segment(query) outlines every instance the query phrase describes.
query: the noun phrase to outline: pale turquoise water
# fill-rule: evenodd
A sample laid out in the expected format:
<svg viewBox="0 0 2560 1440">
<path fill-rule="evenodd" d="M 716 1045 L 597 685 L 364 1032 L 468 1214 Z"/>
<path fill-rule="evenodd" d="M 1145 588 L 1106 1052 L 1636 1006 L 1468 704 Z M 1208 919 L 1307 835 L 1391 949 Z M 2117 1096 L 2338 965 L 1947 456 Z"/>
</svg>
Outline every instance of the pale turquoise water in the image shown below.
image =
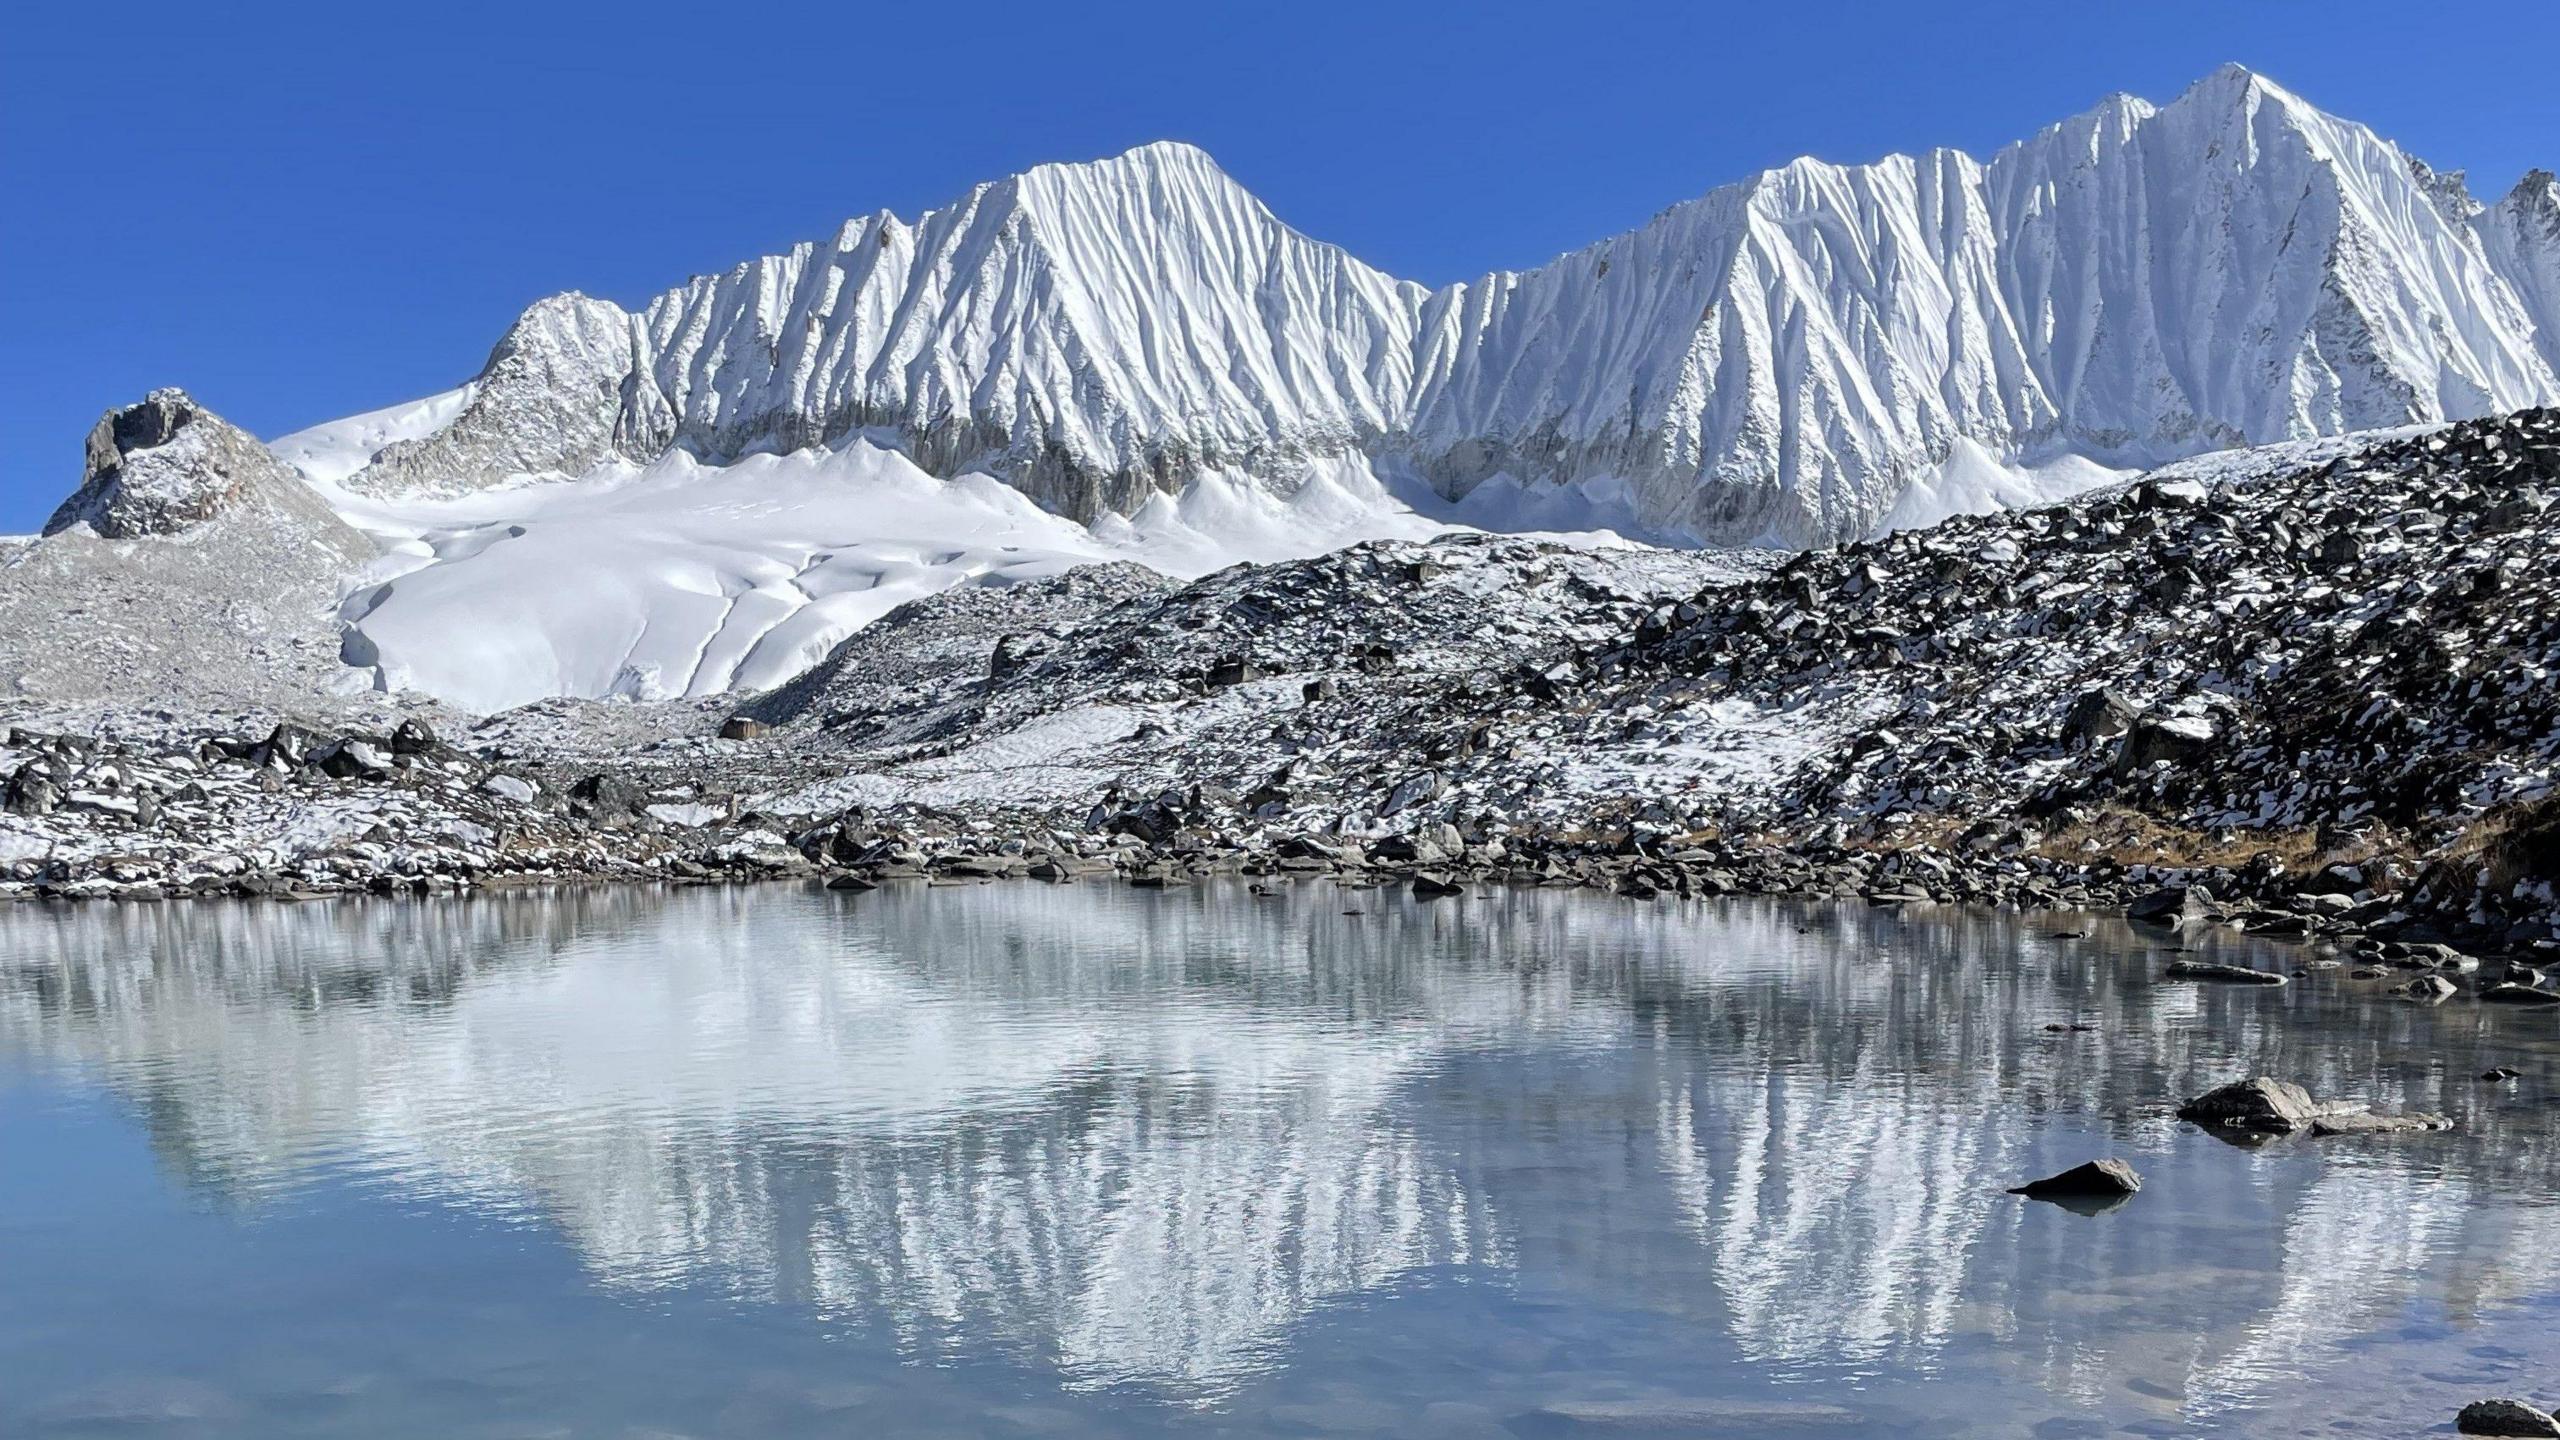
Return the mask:
<svg viewBox="0 0 2560 1440">
<path fill-rule="evenodd" d="M 0 1436 L 1281 1436 L 2423 1434 L 2478 1394 L 2560 1392 L 2560 1017 L 2351 997 L 2343 979 L 2247 993 L 2153 983 L 2160 959 L 2121 926 L 2059 941 L 2053 921 L 1768 904 L 1652 905 L 1552 891 L 1430 902 L 1309 884 L 1284 895 L 1021 884 L 844 895 L 779 888 L 526 894 L 451 901 L 0 909 Z M 2174 1098 L 2251 1069 L 2460 1116 L 2460 1134 L 2232 1149 L 2167 1117 Z M 2113 1152 L 2149 1178 L 2128 1208 L 2091 1219 L 1999 1193 L 2018 1180 Z M 2473 1078 L 2494 1062 L 2530 1072 L 2505 1088 Z"/>
</svg>

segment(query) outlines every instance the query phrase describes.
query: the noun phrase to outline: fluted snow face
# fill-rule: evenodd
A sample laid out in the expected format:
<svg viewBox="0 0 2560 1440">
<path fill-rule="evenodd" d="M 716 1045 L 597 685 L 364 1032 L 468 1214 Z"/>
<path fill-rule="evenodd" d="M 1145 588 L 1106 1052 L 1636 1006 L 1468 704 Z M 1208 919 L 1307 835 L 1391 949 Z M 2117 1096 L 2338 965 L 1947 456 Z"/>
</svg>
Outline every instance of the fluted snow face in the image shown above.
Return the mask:
<svg viewBox="0 0 2560 1440">
<path fill-rule="evenodd" d="M 468 490 L 685 449 L 712 462 L 883 429 L 933 474 L 986 470 L 1071 519 L 1128 513 L 1214 468 L 1245 472 L 1285 492 L 1321 457 L 1416 473 L 1453 498 L 1495 478 L 1630 499 L 1643 525 L 1698 541 L 1812 543 L 1871 532 L 1914 484 L 1978 451 L 2021 465 L 2074 454 L 2121 466 L 2334 431 L 2476 415 L 2560 398 L 2560 203 L 2546 178 L 2490 210 L 2363 127 L 2325 115 L 2264 79 L 2231 67 L 2161 108 L 2121 96 L 1981 162 L 1949 150 L 1849 167 L 1804 160 L 1667 210 L 1648 225 L 1525 273 L 1499 273 L 1427 293 L 1290 230 L 1195 148 L 1165 143 L 1092 164 L 1037 167 L 908 223 L 885 213 L 848 223 L 835 237 L 670 290 L 634 314 L 575 295 L 538 304 L 499 348 L 466 407 L 439 431 L 391 446 L 348 482 L 375 494 Z"/>
<path fill-rule="evenodd" d="M 1567 483 L 1609 478 L 1630 482 L 1649 523 L 1709 540 L 1804 539 L 1862 533 L 1884 515 L 1907 469 L 1943 457 L 1959 433 L 2005 445 L 2049 418 L 1997 299 L 1995 254 L 1975 161 L 1944 151 L 1854 168 L 1803 161 L 1666 212 L 1646 227 L 1522 276 L 1491 276 L 1437 296 L 1424 334 L 1423 384 L 1409 452 L 1435 484 L 1459 492 L 1495 474 Z"/>
<path fill-rule="evenodd" d="M 2534 170 L 2501 202 L 2480 213 L 2474 221 L 2487 256 L 2511 287 L 2533 323 L 2540 355 L 2546 363 L 2560 370 L 2560 182 L 2549 170 Z"/>
<path fill-rule="evenodd" d="M 2560 382 L 2533 351 L 2529 322 L 2464 226 L 2404 154 L 2363 127 L 2325 115 L 2262 78 L 2231 67 L 2156 112 L 2122 101 L 2003 152 L 1984 171 L 1993 214 L 2006 239 L 2005 289 L 2037 374 L 2063 418 L 2063 443 L 2154 460 L 2182 452 L 2484 413 L 2536 403 L 2560 391 Z"/>
<path fill-rule="evenodd" d="M 2533 321 L 2461 217 L 2446 216 L 2405 156 L 2365 128 L 2324 115 L 2261 78 L 2230 68 L 2160 110 L 2122 96 L 1979 164 L 1954 151 L 1846 168 L 1805 160 L 1669 211 L 1643 229 L 1520 276 L 1492 276 L 1435 297 L 1426 321 L 1412 453 L 1429 476 L 1455 490 L 1499 472 L 1569 483 L 1607 476 L 1630 482 L 1648 520 L 1705 540 L 1805 542 L 1865 534 L 1918 474 L 1946 460 L 1958 436 L 2014 457 L 2070 453 L 2145 465 L 2208 449 L 2510 409 L 2560 396 L 2560 379 L 2533 346 Z"/>
</svg>

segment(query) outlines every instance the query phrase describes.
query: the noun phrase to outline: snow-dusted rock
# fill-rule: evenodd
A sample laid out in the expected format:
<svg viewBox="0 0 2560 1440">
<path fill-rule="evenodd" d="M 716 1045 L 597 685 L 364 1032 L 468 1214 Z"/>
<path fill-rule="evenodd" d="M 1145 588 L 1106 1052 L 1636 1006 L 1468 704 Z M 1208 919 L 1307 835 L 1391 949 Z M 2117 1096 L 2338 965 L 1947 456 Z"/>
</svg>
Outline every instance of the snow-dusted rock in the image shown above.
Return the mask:
<svg viewBox="0 0 2560 1440">
<path fill-rule="evenodd" d="M 322 528 L 338 523 L 292 470 L 258 440 L 196 404 L 182 389 L 164 388 L 151 392 L 142 402 L 106 413 L 88 435 L 82 484 L 53 514 L 42 531 L 49 536 L 79 527 L 111 541 L 173 535 L 253 501 Z"/>
</svg>

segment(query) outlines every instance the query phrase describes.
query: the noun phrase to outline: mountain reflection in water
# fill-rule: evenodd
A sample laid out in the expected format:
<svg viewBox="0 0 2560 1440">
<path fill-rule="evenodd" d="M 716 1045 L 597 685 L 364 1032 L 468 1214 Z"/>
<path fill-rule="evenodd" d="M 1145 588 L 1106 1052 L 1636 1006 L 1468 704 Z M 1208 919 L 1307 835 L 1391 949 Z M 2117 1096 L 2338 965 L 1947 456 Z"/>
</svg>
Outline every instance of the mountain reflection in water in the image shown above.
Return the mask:
<svg viewBox="0 0 2560 1440">
<path fill-rule="evenodd" d="M 1278 897 L 1017 884 L 840 894 L 770 888 L 509 893 L 451 901 L 0 910 L 0 1075 L 0 1115 L 36 1096 L 107 1095 L 186 1191 L 244 1233 L 272 1233 L 366 1195 L 555 1237 L 597 1289 L 652 1313 L 755 1306 L 932 1385 L 957 1434 L 995 1414 L 984 1366 L 1036 1434 L 1201 1426 L 1234 1433 L 1704 1430 L 1796 1420 L 1799 1432 L 2000 1433 L 2138 1421 L 2249 1431 L 2273 1417 L 2438 1425 L 2467 1394 L 2372 1366 L 2395 1343 L 2430 1372 L 2500 1374 L 2525 1351 L 2479 1345 L 2483 1322 L 2546 1312 L 2560 1265 L 2546 1015 L 2389 1004 L 2326 976 L 2273 993 L 2159 984 L 2150 941 L 2118 926 L 2066 942 L 2035 923 L 1962 913 L 1754 904 L 1638 906 L 1595 895 L 1521 891 L 1433 903 L 1307 884 Z M 2251 1070 L 2460 1120 L 2457 1134 L 2231 1149 L 2170 1120 L 2174 1099 Z M 46 1292 L 0 1289 L 0 1431 L 77 1434 L 96 1388 L 128 1384 Z M 2133 1205 L 2093 1220 L 2003 1195 L 2004 1186 L 2108 1152 L 2148 1177 Z M 190 1420 L 222 1433 L 292 1433 L 255 1383 Z M 51 1220 L 0 1194 L 0 1241 L 39 1245 Z M 573 1428 L 606 1416 L 586 1396 L 548 1416 Z M 570 1326 L 528 1295 L 518 1323 Z M 2519 1086 L 2477 1081 L 2500 1062 L 2528 1070 Z M 2294 959 L 2230 940 L 2225 958 Z M 420 1221 L 419 1243 L 473 1243 Z"/>
</svg>

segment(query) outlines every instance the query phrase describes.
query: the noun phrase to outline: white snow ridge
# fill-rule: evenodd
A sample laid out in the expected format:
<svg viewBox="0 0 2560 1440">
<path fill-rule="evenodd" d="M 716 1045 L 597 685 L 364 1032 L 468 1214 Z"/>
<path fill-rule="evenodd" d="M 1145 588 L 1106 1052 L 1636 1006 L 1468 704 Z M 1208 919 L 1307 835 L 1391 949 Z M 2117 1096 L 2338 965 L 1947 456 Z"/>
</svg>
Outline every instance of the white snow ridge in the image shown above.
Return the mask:
<svg viewBox="0 0 2560 1440">
<path fill-rule="evenodd" d="M 1982 161 L 1950 150 L 1847 167 L 1806 159 L 1670 208 L 1644 227 L 1535 268 L 1428 290 L 1291 230 L 1194 147 L 1159 143 L 1091 164 L 1039 166 L 907 222 L 885 212 L 847 222 L 835 236 L 670 290 L 634 310 L 572 293 L 533 305 L 461 389 L 279 439 L 273 447 L 391 552 L 347 600 L 348 656 L 394 686 L 489 710 L 552 694 L 677 696 L 778 684 L 895 604 L 942 587 L 1129 557 L 1180 575 L 1445 527 L 1600 532 L 1682 544 L 1818 544 L 2059 494 L 2200 451 L 2477 415 L 2560 400 L 2560 191 L 2540 171 L 2493 207 L 2369 131 L 2232 66 L 2161 107 L 2119 96 Z"/>
</svg>

